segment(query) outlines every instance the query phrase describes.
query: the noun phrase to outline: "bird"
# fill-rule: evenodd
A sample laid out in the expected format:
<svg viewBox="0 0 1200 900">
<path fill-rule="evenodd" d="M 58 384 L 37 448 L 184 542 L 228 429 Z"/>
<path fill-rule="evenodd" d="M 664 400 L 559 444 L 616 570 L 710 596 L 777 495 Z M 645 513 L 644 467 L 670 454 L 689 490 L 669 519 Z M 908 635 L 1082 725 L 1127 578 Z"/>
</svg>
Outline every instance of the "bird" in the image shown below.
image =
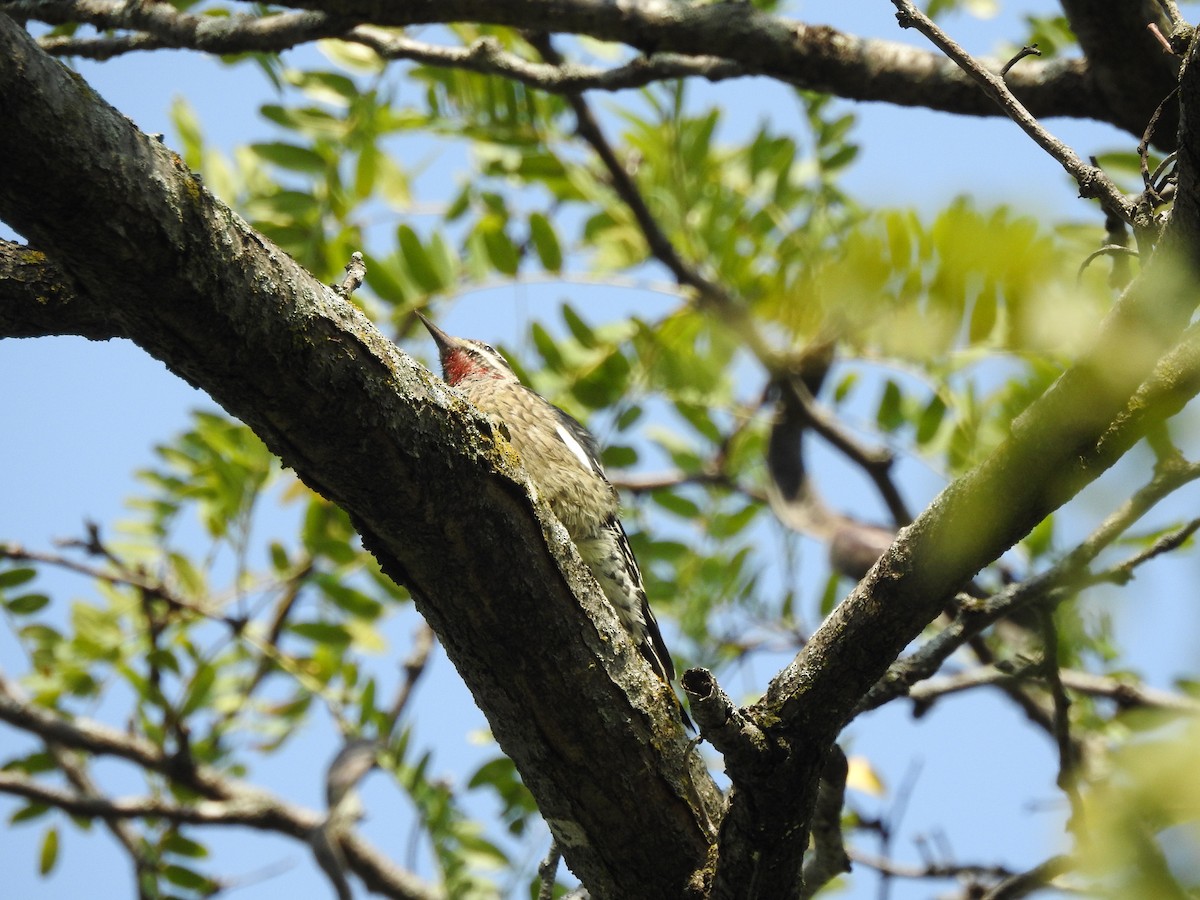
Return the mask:
<svg viewBox="0 0 1200 900">
<path fill-rule="evenodd" d="M 635 646 L 658 677 L 670 687 L 676 670 L 646 596 L 642 575 L 619 517 L 619 497 L 603 471 L 598 443 L 581 423 L 522 383 L 502 354 L 483 341 L 450 336 L 420 312 L 416 314 L 437 344 L 444 380 L 480 411 L 502 422 L 531 480 L 565 528 Z M 671 694 L 685 727 L 695 729 L 672 689 Z"/>
</svg>

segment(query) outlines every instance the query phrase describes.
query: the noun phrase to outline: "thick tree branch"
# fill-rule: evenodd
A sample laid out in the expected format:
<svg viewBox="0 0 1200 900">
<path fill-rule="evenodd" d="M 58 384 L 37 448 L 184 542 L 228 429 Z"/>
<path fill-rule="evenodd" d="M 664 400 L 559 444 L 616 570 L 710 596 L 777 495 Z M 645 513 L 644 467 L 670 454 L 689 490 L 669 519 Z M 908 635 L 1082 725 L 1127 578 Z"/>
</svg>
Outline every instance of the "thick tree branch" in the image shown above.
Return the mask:
<svg viewBox="0 0 1200 900">
<path fill-rule="evenodd" d="M 638 0 L 616 4 L 600 0 L 528 0 L 521 2 L 493 2 L 489 0 L 425 0 L 398 5 L 370 0 L 297 0 L 286 5 L 323 11 L 381 27 L 464 21 L 510 26 L 515 28 L 581 34 L 622 43 L 647 54 L 668 52 L 693 57 L 718 57 L 738 63 L 750 73 L 770 76 L 809 89 L 828 92 L 848 99 L 881 101 L 972 115 L 994 116 L 995 110 L 973 90 L 970 81 L 938 55 L 895 42 L 861 39 L 829 27 L 779 18 L 749 7 L 726 4 L 680 5 Z M 1076 60 L 1031 65 L 1014 73 L 1011 85 L 1034 115 L 1106 118 L 1104 105 L 1090 102 L 1093 92 L 1085 65 Z"/>
<path fill-rule="evenodd" d="M 466 21 L 580 34 L 623 43 L 651 58 L 651 68 L 702 67 L 705 77 L 725 77 L 728 64 L 747 74 L 768 75 L 804 88 L 829 92 L 849 99 L 881 101 L 972 115 L 994 116 L 997 111 L 973 90 L 969 80 L 935 53 L 889 41 L 864 40 L 829 27 L 782 19 L 747 7 L 713 4 L 685 7 L 642 0 L 617 5 L 597 0 L 540 0 L 517 2 L 462 0 L 393 4 L 364 0 L 301 0 L 288 6 L 308 8 L 325 19 L 302 20 L 288 14 L 271 16 L 282 20 L 244 26 L 241 18 L 223 20 L 156 9 L 151 13 L 126 8 L 146 5 L 88 0 L 44 4 L 21 0 L 0 4 L 10 15 L 58 24 L 74 21 L 90 22 L 102 28 L 137 29 L 137 34 L 98 38 L 86 44 L 71 38 L 52 45 L 60 52 L 115 53 L 161 46 L 187 47 L 225 53 L 278 49 L 333 33 L 356 22 L 393 27 Z M 1086 65 L 1076 59 L 1020 67 L 1009 81 L 1031 112 L 1038 116 L 1068 115 L 1107 119 L 1108 112 L 1092 88 Z M 549 90 L 558 79 L 506 59 L 503 74 L 537 78 Z M 636 62 L 614 79 L 643 83 Z M 572 89 L 596 86 L 564 71 Z M 441 54 L 410 46 L 405 50 L 427 54 L 426 62 L 434 65 Z M 489 52 L 481 48 L 465 66 L 474 69 Z M 365 40 L 379 40 L 378 31 Z"/>
<path fill-rule="evenodd" d="M 212 197 L 178 158 L 105 105 L 6 17 L 0 16 L 0 168 L 0 216 L 48 252 L 86 291 L 106 320 L 251 426 L 307 484 L 348 510 L 387 573 L 408 586 L 536 798 L 572 869 L 599 894 L 628 897 L 677 896 L 706 857 L 706 822 L 718 812 L 716 791 L 674 718 L 667 692 L 637 654 L 561 527 L 532 501 L 515 456 L 488 423 L 384 338 L 366 319 Z M 639 798 L 643 827 L 627 828 L 630 795 Z M 597 791 L 600 784 L 622 784 L 623 791 Z"/>
<path fill-rule="evenodd" d="M 43 253 L 32 248 L 0 239 L 0 336 L 19 337 L 33 337 L 49 335 L 77 335 L 96 340 L 105 340 L 122 335 L 119 326 L 85 294 L 81 294 L 73 279 Z"/>
</svg>

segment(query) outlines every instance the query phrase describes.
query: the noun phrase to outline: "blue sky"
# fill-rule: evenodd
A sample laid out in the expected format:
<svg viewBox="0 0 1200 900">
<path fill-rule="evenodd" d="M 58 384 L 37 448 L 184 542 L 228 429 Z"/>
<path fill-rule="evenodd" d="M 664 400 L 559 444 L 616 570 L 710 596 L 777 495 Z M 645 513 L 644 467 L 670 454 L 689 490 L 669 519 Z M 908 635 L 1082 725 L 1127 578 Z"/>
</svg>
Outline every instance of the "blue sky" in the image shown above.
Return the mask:
<svg viewBox="0 0 1200 900">
<path fill-rule="evenodd" d="M 45 549 L 53 538 L 80 534 L 84 518 L 108 524 L 124 516 L 123 502 L 134 490 L 133 471 L 152 462 L 151 448 L 187 426 L 190 410 L 214 405 L 131 344 L 59 338 L 0 342 L 0 489 L 0 537 Z M 1055 757 L 1050 741 L 1026 728 L 1018 713 L 1000 699 L 973 697 L 947 700 L 919 722 L 900 704 L 863 718 L 845 736 L 848 751 L 869 757 L 893 792 L 913 770 L 920 774 L 893 852 L 904 860 L 919 862 L 915 838 L 948 834 L 956 861 L 1034 864 L 1052 852 L 1066 809 L 1054 785 Z M 845 181 L 846 189 L 865 203 L 937 210 L 957 194 L 970 194 L 981 207 L 1002 201 L 1029 213 L 1094 220 L 1094 210 L 1076 199 L 1076 189 L 1054 162 L 1008 121 L 967 119 L 877 104 L 855 105 L 862 156 Z M 79 69 L 104 97 L 148 132 L 172 133 L 167 113 L 173 96 L 187 96 L 212 142 L 225 149 L 272 135 L 256 108 L 271 97 L 269 86 L 248 67 L 225 68 L 194 53 L 141 54 Z M 11 896 L 26 898 L 96 896 L 97 873 L 103 873 L 106 896 L 131 896 L 128 865 L 101 827 L 86 836 L 67 825 L 58 872 L 47 882 L 36 875 L 37 826 L 8 829 L 0 841 L 0 859 Z M 1142 596 L 1154 599 L 1135 615 L 1117 603 L 1112 606 L 1152 683 L 1165 686 L 1195 660 L 1200 627 L 1182 584 L 1197 577 L 1195 560 L 1152 568 L 1138 578 Z M 435 751 L 433 769 L 461 782 L 495 747 L 480 746 L 470 735 L 485 724 L 448 662 L 438 653 L 416 699 L 417 741 Z M 446 329 L 517 346 L 530 318 L 553 315 L 560 299 L 576 287 L 516 285 L 466 297 L 447 308 Z M 211 872 L 237 876 L 280 861 L 296 863 L 284 873 L 236 893 L 247 900 L 288 894 L 296 900 L 329 897 L 328 887 L 298 846 L 226 833 L 215 836 Z M 294 747 L 252 778 L 291 798 L 320 809 L 322 764 L 337 748 L 329 723 L 318 722 Z M 866 36 L 920 44 L 919 34 L 899 31 L 887 0 L 801 2 L 796 17 Z M 402 795 L 377 773 L 366 782 L 367 832 L 402 864 L 409 864 L 409 816 Z M 732 135 L 770 117 L 778 130 L 794 126 L 792 104 L 774 104 L 760 83 L 742 81 L 704 87 L 703 93 L 729 110 L 725 125 Z M 944 26 L 975 53 L 1021 38 L 1015 10 L 990 20 L 953 16 Z M 1137 143 L 1128 136 L 1092 123 L 1051 121 L 1051 129 L 1085 155 Z M 783 660 L 759 660 L 725 685 L 736 694 L 760 691 Z M 407 612 L 393 619 L 388 631 L 396 658 L 406 655 L 416 616 Z M 1105 512 L 1111 495 L 1102 484 L 1081 501 L 1080 525 Z M 8 673 L 22 670 L 11 637 L 0 631 L 0 662 Z M 415 186 L 419 198 L 440 199 L 437 162 Z M 87 593 L 86 584 L 69 580 L 56 583 L 56 604 Z M 863 876 L 844 897 L 875 896 L 875 879 Z M 836 498 L 847 507 L 873 502 L 861 487 Z M 930 896 L 930 885 L 898 886 L 894 898 Z M 632 296 L 608 308 L 616 315 L 650 301 Z M 881 811 L 880 801 L 859 795 L 851 801 L 868 814 Z M 936 491 L 936 478 L 913 469 L 923 490 Z M 424 339 L 406 350 L 428 358 L 432 347 Z M 5 755 L 14 734 L 0 728 L 0 755 Z M 1130 475 L 1123 466 L 1105 480 L 1116 486 Z M 1053 3 L 1014 5 L 1047 12 Z M 115 766 L 104 774 L 120 783 L 124 777 Z M 801 552 L 818 561 L 822 551 L 809 546 Z M 0 816 L 16 806 L 0 798 Z M 417 869 L 430 874 L 418 853 Z"/>
</svg>

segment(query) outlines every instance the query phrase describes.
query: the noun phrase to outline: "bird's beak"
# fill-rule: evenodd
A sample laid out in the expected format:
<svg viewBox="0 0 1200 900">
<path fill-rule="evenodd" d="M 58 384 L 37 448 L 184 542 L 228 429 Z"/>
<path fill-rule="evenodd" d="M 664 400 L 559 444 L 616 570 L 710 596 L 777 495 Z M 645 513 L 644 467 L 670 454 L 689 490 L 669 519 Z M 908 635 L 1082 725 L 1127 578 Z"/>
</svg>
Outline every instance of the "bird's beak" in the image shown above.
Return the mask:
<svg viewBox="0 0 1200 900">
<path fill-rule="evenodd" d="M 415 314 L 425 326 L 437 344 L 440 354 L 443 355 L 454 346 L 454 339 L 439 328 L 430 320 L 420 312 L 415 312 Z"/>
</svg>

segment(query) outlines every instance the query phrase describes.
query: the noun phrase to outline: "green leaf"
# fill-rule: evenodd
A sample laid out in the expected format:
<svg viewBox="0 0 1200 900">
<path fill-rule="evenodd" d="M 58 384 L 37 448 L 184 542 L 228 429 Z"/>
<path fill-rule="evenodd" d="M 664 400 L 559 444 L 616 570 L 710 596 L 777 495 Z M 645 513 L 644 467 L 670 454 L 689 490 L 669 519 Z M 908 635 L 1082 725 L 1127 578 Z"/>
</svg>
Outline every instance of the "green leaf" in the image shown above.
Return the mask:
<svg viewBox="0 0 1200 900">
<path fill-rule="evenodd" d="M 199 873 L 180 865 L 172 864 L 164 867 L 162 871 L 165 879 L 176 886 L 192 890 L 205 895 L 211 894 L 216 885 L 212 880 Z"/>
<path fill-rule="evenodd" d="M 9 825 L 35 820 L 50 811 L 51 807 L 45 804 L 33 802 L 29 802 L 14 812 L 9 818 Z"/>
<path fill-rule="evenodd" d="M 440 291 L 444 286 L 427 253 L 420 239 L 412 228 L 405 224 L 401 224 L 398 229 L 399 250 L 410 276 L 425 293 L 430 294 Z"/>
<path fill-rule="evenodd" d="M 516 275 L 519 265 L 519 255 L 515 245 L 504 230 L 503 226 L 494 221 L 481 225 L 480 232 L 488 258 L 492 266 L 500 273 L 509 276 Z"/>
<path fill-rule="evenodd" d="M 321 574 L 315 579 L 325 596 L 338 607 L 355 616 L 368 619 L 378 618 L 382 611 L 382 604 L 377 600 L 351 587 L 344 582 L 329 574 Z"/>
<path fill-rule="evenodd" d="M 288 627 L 290 631 L 300 637 L 322 644 L 340 647 L 349 644 L 351 640 L 351 636 L 345 627 L 339 624 L 320 621 L 297 623 Z"/>
<path fill-rule="evenodd" d="M 55 867 L 59 854 L 59 833 L 57 827 L 51 827 L 45 832 L 39 854 L 39 874 L 43 876 L 49 875 Z"/>
<path fill-rule="evenodd" d="M 11 588 L 26 583 L 36 577 L 37 571 L 33 568 L 27 567 L 11 568 L 4 571 L 0 571 L 0 590 Z"/>
<path fill-rule="evenodd" d="M 905 422 L 903 411 L 903 399 L 901 391 L 895 381 L 889 379 L 885 386 L 876 415 L 877 424 L 886 431 L 894 431 L 900 428 Z"/>
<path fill-rule="evenodd" d="M 840 580 L 837 572 L 832 572 L 827 579 L 823 590 L 819 608 L 822 617 L 828 616 L 832 612 L 838 601 L 841 594 L 840 587 Z"/>
<path fill-rule="evenodd" d="M 572 335 L 579 344 L 585 348 L 592 349 L 598 346 L 598 341 L 595 332 L 578 314 L 570 304 L 564 303 L 561 307 L 561 314 Z"/>
<path fill-rule="evenodd" d="M 164 850 L 182 856 L 190 858 L 207 858 L 209 854 L 207 847 L 186 837 L 177 831 L 173 831 L 167 835 L 162 844 Z"/>
<path fill-rule="evenodd" d="M 548 218 L 540 213 L 532 213 L 529 220 L 530 236 L 536 252 L 542 265 L 547 271 L 556 272 L 561 270 L 563 259 L 562 251 L 555 231 Z"/>
<path fill-rule="evenodd" d="M 326 160 L 317 152 L 306 147 L 280 142 L 252 143 L 249 149 L 263 160 L 288 170 L 311 174 L 325 174 L 328 167 Z"/>
<path fill-rule="evenodd" d="M 939 395 L 935 394 L 921 413 L 917 425 L 916 439 L 918 444 L 923 445 L 928 444 L 937 434 L 946 413 L 946 405 Z"/>
<path fill-rule="evenodd" d="M 50 598 L 44 594 L 25 594 L 4 602 L 6 607 L 13 615 L 29 615 L 45 607 L 50 602 Z"/>
<path fill-rule="evenodd" d="M 180 707 L 179 714 L 181 718 L 185 718 L 208 703 L 212 695 L 217 673 L 216 667 L 206 663 L 200 665 L 190 684 L 184 701 Z"/>
</svg>

